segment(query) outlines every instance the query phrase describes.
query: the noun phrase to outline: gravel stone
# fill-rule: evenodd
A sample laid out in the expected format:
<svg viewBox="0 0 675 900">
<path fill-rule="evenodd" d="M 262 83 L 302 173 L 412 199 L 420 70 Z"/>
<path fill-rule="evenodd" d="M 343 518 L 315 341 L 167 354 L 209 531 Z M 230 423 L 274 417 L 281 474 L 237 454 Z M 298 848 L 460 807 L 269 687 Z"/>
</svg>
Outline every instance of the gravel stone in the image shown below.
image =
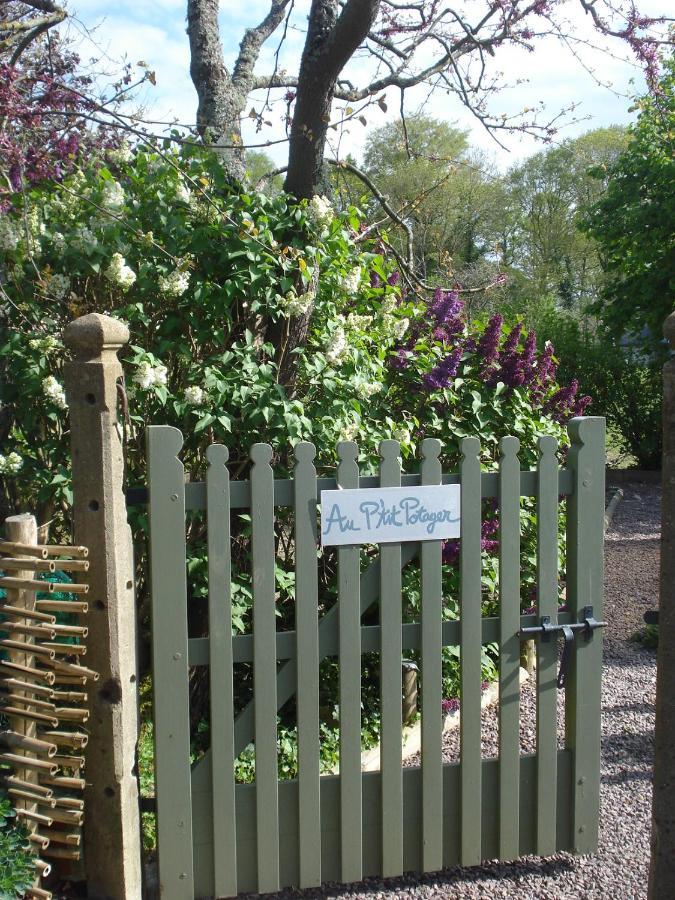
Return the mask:
<svg viewBox="0 0 675 900">
<path fill-rule="evenodd" d="M 602 769 L 600 839 L 598 853 L 584 858 L 562 853 L 549 858 L 527 857 L 508 863 L 490 863 L 474 868 L 454 868 L 430 875 L 409 875 L 384 881 L 371 879 L 358 885 L 324 885 L 320 890 L 280 892 L 279 897 L 353 898 L 357 900 L 387 900 L 392 897 L 420 900 L 424 898 L 511 898 L 519 900 L 607 900 L 642 900 L 647 897 L 656 665 L 655 653 L 630 640 L 643 625 L 643 613 L 658 606 L 660 514 L 660 489 L 657 485 L 625 484 L 624 495 L 605 540 L 605 596 L 604 663 L 602 701 Z M 521 690 L 521 752 L 534 752 L 536 708 L 533 678 Z M 483 755 L 497 756 L 497 706 L 482 711 Z M 444 735 L 444 760 L 456 760 L 459 756 L 459 730 Z M 562 745 L 562 697 L 559 703 L 559 739 Z M 419 758 L 411 757 L 405 764 L 419 765 Z"/>
</svg>

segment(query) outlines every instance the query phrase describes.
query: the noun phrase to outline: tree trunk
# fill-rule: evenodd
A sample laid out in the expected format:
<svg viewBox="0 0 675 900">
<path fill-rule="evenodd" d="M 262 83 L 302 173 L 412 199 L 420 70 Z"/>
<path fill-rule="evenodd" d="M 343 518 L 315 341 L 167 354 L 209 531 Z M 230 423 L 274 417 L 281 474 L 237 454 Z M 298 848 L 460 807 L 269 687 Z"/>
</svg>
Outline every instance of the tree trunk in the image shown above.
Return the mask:
<svg viewBox="0 0 675 900">
<path fill-rule="evenodd" d="M 187 11 L 188 33 L 191 55 L 190 74 L 198 96 L 197 122 L 205 143 L 216 144 L 216 148 L 230 174 L 241 180 L 244 175 L 244 154 L 241 137 L 240 116 L 242 109 L 242 100 L 224 63 L 222 47 L 219 34 L 218 17 L 219 0 L 188 0 Z"/>
<path fill-rule="evenodd" d="M 337 78 L 345 65 L 368 34 L 379 7 L 379 0 L 348 0 L 338 18 L 339 0 L 313 0 L 309 16 L 308 31 L 299 71 L 296 105 L 291 131 L 289 150 L 289 161 L 285 189 L 299 199 L 312 197 L 321 175 L 326 137 Z"/>
</svg>

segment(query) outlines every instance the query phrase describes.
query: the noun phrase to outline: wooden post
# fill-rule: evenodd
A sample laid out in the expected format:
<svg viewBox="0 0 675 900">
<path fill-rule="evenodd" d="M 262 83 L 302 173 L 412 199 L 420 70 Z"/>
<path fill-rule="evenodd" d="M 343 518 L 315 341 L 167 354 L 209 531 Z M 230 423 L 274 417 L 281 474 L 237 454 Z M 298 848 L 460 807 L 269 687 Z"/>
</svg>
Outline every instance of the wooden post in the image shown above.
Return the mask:
<svg viewBox="0 0 675 900">
<path fill-rule="evenodd" d="M 123 372 L 116 353 L 129 340 L 128 328 L 118 320 L 93 313 L 71 322 L 62 335 L 74 358 L 65 368 L 66 389 L 70 411 L 74 518 L 74 543 L 89 547 L 88 648 L 92 665 L 100 674 L 100 680 L 90 688 L 85 803 L 91 812 L 85 819 L 84 848 L 88 897 L 120 900 L 141 897 L 141 853 L 138 790 L 135 762 L 138 728 L 136 645 L 136 618 L 132 545 L 123 492 L 123 451 L 121 427 L 117 419 L 118 384 Z"/>
<path fill-rule="evenodd" d="M 29 545 L 38 545 L 38 532 L 36 519 L 31 515 L 26 513 L 9 517 L 5 521 L 5 536 L 8 541 Z M 18 609 L 34 610 L 36 595 L 34 591 L 24 589 L 6 588 L 6 603 Z M 28 718 L 9 717 L 11 731 L 30 739 L 37 736 L 37 722 Z M 30 667 L 34 667 L 34 656 L 29 653 L 14 649 L 8 652 L 10 662 Z M 25 782 L 38 785 L 38 773 L 34 768 L 15 769 L 15 774 Z M 33 802 L 23 799 L 14 800 L 16 808 L 33 814 L 37 812 L 37 805 Z M 35 575 L 33 570 L 16 570 L 10 574 L 21 579 L 33 579 Z M 31 695 L 21 691 L 17 691 L 17 695 L 31 699 Z M 34 639 L 27 634 L 24 639 L 27 644 L 33 643 Z M 36 826 L 26 822 L 28 829 L 33 832 Z"/>
<path fill-rule="evenodd" d="M 663 370 L 663 452 L 662 475 L 662 514 L 659 615 L 659 639 L 657 669 L 654 773 L 653 794 L 652 847 L 649 883 L 649 900 L 671 900 L 675 895 L 675 755 L 672 750 L 675 743 L 675 628 L 675 355 L 671 355 Z M 675 311 L 667 319 L 664 325 L 664 334 L 670 345 L 671 353 L 675 351 Z"/>
</svg>

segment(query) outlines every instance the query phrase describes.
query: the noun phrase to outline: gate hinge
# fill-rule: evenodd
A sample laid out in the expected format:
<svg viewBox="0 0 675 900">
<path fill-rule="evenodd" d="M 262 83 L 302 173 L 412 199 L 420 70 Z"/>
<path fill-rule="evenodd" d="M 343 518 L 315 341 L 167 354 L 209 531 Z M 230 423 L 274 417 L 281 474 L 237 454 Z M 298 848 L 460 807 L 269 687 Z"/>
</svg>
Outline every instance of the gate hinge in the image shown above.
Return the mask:
<svg viewBox="0 0 675 900">
<path fill-rule="evenodd" d="M 562 624 L 551 623 L 550 616 L 542 616 L 539 625 L 520 629 L 520 636 L 527 638 L 539 637 L 543 641 L 549 641 L 552 635 L 557 636 L 562 633 L 564 640 L 564 644 L 557 681 L 557 685 L 560 689 L 565 686 L 570 663 L 573 644 L 576 633 L 582 632 L 587 642 L 592 636 L 594 630 L 605 626 L 607 622 L 595 620 L 592 606 L 585 606 L 582 611 L 582 620 L 576 623 Z"/>
</svg>

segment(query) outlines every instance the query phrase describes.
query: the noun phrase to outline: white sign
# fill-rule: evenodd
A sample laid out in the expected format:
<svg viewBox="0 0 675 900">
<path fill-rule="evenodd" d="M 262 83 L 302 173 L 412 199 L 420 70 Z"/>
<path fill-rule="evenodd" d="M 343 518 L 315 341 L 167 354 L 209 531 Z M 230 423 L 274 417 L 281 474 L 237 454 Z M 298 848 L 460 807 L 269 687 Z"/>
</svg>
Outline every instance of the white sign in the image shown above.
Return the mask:
<svg viewBox="0 0 675 900">
<path fill-rule="evenodd" d="M 321 492 L 321 541 L 323 546 L 434 540 L 460 537 L 460 485 L 436 485 L 429 486 L 331 490 Z"/>
</svg>

